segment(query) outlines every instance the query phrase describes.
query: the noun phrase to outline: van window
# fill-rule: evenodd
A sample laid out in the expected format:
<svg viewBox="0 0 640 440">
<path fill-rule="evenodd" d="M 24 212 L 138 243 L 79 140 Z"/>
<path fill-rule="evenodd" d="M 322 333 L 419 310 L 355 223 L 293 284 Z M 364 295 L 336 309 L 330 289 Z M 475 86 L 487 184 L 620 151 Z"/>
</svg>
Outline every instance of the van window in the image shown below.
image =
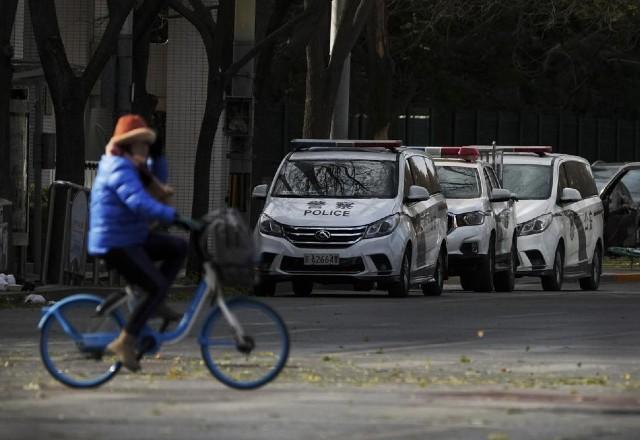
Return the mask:
<svg viewBox="0 0 640 440">
<path fill-rule="evenodd" d="M 434 164 L 432 160 L 428 158 L 424 158 L 427 166 L 429 178 L 429 186 L 427 188 L 431 194 L 440 193 L 441 191 L 440 185 L 436 170 Z"/>
<path fill-rule="evenodd" d="M 485 184 L 487 188 L 487 193 L 490 197 L 492 190 L 496 188 L 491 180 L 489 176 L 489 174 L 486 168 L 483 168 L 483 172 L 485 181 Z"/>
<path fill-rule="evenodd" d="M 446 198 L 459 199 L 475 198 L 480 197 L 480 182 L 478 173 L 476 168 L 438 165 L 437 169 L 443 194 Z"/>
<path fill-rule="evenodd" d="M 342 198 L 395 198 L 397 194 L 398 180 L 397 161 L 357 160 L 310 160 L 301 160 L 286 161 L 277 177 L 271 196 L 276 197 L 291 197 L 308 198 L 313 197 Z"/>
<path fill-rule="evenodd" d="M 414 185 L 414 181 L 409 164 L 408 162 L 405 162 L 404 183 L 404 193 L 405 197 L 408 196 L 410 187 Z"/>
<path fill-rule="evenodd" d="M 484 169 L 488 174 L 491 183 L 494 189 L 499 189 L 502 187 L 501 186 L 497 177 L 492 167 L 488 167 Z"/>
<path fill-rule="evenodd" d="M 584 163 L 573 161 L 562 163 L 561 168 L 561 172 L 563 168 L 566 181 L 566 187 L 577 189 L 579 191 L 583 198 L 588 198 L 597 195 L 597 188 L 594 181 L 588 166 Z M 558 193 L 561 194 L 561 189 Z"/>
<path fill-rule="evenodd" d="M 640 169 L 634 169 L 627 172 L 621 181 L 626 187 L 630 193 L 632 198 L 635 203 L 640 203 Z"/>
<path fill-rule="evenodd" d="M 425 189 L 429 190 L 429 179 L 428 170 L 425 162 L 421 156 L 412 156 L 408 160 L 412 173 L 415 183 L 413 184 L 424 187 Z"/>
<path fill-rule="evenodd" d="M 553 178 L 552 172 L 553 170 L 550 165 L 526 164 L 505 164 L 503 171 L 503 187 L 514 193 L 521 200 L 544 200 L 550 198 Z"/>
</svg>

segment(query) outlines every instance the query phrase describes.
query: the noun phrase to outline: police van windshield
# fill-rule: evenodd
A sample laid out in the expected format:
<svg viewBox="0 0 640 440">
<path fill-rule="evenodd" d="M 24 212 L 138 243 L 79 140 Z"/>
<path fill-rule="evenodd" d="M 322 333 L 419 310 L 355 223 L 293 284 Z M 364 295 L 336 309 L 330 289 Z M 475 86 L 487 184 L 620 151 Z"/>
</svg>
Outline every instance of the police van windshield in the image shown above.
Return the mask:
<svg viewBox="0 0 640 440">
<path fill-rule="evenodd" d="M 503 173 L 503 187 L 515 193 L 519 200 L 543 200 L 550 198 L 553 177 L 552 176 L 552 167 L 548 165 L 520 164 L 504 164 Z"/>
<path fill-rule="evenodd" d="M 277 178 L 271 196 L 276 197 L 297 197 L 301 198 L 312 197 L 343 198 L 395 198 L 397 194 L 397 163 L 393 161 L 353 160 L 296 160 L 285 162 Z"/>
<path fill-rule="evenodd" d="M 478 173 L 476 168 L 452 166 L 436 166 L 442 192 L 446 198 L 459 199 L 467 199 L 480 197 L 480 186 Z"/>
</svg>

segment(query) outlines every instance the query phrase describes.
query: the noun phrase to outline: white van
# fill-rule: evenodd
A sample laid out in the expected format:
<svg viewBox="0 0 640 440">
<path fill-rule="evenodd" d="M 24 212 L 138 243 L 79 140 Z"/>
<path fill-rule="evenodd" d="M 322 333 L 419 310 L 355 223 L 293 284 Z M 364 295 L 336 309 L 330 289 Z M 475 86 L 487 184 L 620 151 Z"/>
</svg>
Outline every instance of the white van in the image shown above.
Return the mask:
<svg viewBox="0 0 640 440">
<path fill-rule="evenodd" d="M 603 236 L 604 210 L 588 162 L 581 157 L 550 153 L 551 149 L 536 147 L 537 153 L 503 153 L 501 172 L 504 187 L 513 192 L 519 200 L 516 207 L 519 262 L 517 276 L 536 276 L 541 278 L 544 290 L 561 290 L 564 278 L 578 279 L 583 290 L 596 290 L 599 286 L 604 246 Z"/>
<path fill-rule="evenodd" d="M 449 213 L 449 226 L 447 240 L 449 262 L 448 275 L 459 275 L 463 290 L 512 292 L 514 288 L 517 262 L 517 250 L 515 197 L 509 190 L 503 189 L 490 163 L 481 159 L 479 149 L 472 147 L 428 147 L 424 149 L 434 160 L 440 183 L 447 202 Z"/>
<path fill-rule="evenodd" d="M 253 197 L 265 200 L 265 206 L 255 229 L 260 251 L 259 273 L 261 281 L 256 290 L 259 295 L 274 295 L 276 282 L 292 281 L 294 293 L 299 296 L 311 295 L 314 284 L 351 283 L 357 291 L 371 290 L 375 284 L 393 296 L 407 296 L 411 286 L 420 285 L 425 295 L 441 295 L 446 271 L 447 204 L 441 192 L 433 162 L 422 152 L 401 148 L 400 141 L 345 141 L 303 139 L 292 141 L 293 151 L 284 158 L 271 185 L 260 185 L 254 188 Z"/>
</svg>

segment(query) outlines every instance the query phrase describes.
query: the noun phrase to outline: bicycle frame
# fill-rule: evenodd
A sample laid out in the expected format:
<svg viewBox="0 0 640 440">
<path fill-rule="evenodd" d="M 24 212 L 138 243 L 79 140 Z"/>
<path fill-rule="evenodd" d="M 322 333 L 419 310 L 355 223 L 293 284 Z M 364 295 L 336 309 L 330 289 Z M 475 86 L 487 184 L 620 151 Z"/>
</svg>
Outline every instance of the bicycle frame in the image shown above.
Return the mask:
<svg viewBox="0 0 640 440">
<path fill-rule="evenodd" d="M 225 303 L 222 292 L 219 286 L 216 270 L 210 262 L 203 263 L 205 274 L 196 289 L 193 297 L 177 327 L 173 330 L 168 332 L 157 332 L 146 324 L 142 332 L 141 339 L 152 338 L 154 343 L 148 352 L 157 352 L 163 344 L 172 344 L 180 341 L 189 334 L 198 317 L 202 311 L 207 300 L 212 294 L 216 294 L 216 301 L 229 325 L 233 328 L 236 341 L 241 341 L 244 336 L 244 332 L 241 325 L 229 310 Z M 43 308 L 43 314 L 37 328 L 41 329 L 47 317 L 53 314 L 67 334 L 69 334 L 82 350 L 86 352 L 93 352 L 104 351 L 105 347 L 116 337 L 113 333 L 98 332 L 94 333 L 80 333 L 60 315 L 59 310 L 66 303 L 82 297 L 93 300 L 96 296 L 88 295 L 75 295 L 61 301 L 50 307 Z M 115 315 L 120 325 L 124 326 L 124 320 L 116 310 Z"/>
</svg>

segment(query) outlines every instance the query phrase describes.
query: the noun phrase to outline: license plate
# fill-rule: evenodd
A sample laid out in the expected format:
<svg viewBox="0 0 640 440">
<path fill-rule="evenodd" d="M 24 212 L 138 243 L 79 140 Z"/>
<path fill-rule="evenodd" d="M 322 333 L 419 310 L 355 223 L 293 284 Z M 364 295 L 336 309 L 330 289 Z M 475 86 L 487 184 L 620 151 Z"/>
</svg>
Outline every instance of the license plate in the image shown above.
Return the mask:
<svg viewBox="0 0 640 440">
<path fill-rule="evenodd" d="M 339 265 L 339 261 L 340 259 L 338 254 L 304 254 L 304 265 Z"/>
</svg>

